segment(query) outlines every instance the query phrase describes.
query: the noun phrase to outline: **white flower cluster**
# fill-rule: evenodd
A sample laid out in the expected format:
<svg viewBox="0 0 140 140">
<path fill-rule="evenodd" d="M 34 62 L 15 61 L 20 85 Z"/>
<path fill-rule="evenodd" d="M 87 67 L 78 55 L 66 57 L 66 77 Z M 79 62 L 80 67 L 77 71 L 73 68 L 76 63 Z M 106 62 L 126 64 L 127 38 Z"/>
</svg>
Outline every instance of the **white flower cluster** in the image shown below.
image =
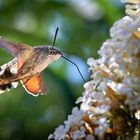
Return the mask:
<svg viewBox="0 0 140 140">
<path fill-rule="evenodd" d="M 56 129 L 54 133 L 54 134 L 49 136 L 49 139 L 57 139 L 55 140 L 69 139 L 70 137 L 74 140 L 76 140 L 80 138 L 84 138 L 83 137 L 87 139 L 88 140 L 94 140 L 94 136 L 93 136 L 89 134 L 87 136 L 86 132 L 86 128 L 84 126 L 85 123 L 83 119 L 84 112 L 81 110 L 79 110 L 76 106 L 74 109 L 73 107 L 72 113 L 73 114 L 68 116 L 68 120 L 64 122 L 64 125 L 61 125 L 57 128 Z M 68 135 L 67 132 L 69 132 L 70 129 L 71 131 Z M 71 127 L 72 126 L 74 127 Z"/>
<path fill-rule="evenodd" d="M 126 128 L 129 121 L 129 126 L 134 128 L 134 124 L 131 124 L 132 119 L 137 120 L 140 120 L 140 12 L 140 0 L 121 0 L 125 3 L 129 3 L 126 7 L 126 12 L 128 15 L 116 22 L 110 30 L 110 34 L 111 38 L 104 42 L 99 52 L 100 58 L 96 60 L 93 58 L 89 58 L 87 62 L 90 68 L 89 68 L 92 73 L 91 76 L 91 81 L 85 83 L 84 85 L 85 91 L 82 97 L 79 98 L 76 103 L 81 103 L 80 109 L 76 108 L 73 109 L 72 113 L 64 123 L 65 124 L 60 126 L 55 130 L 54 134 L 50 135 L 49 139 L 54 139 L 58 140 L 65 139 L 67 140 L 72 139 L 74 140 L 81 139 L 91 140 L 102 139 L 113 135 L 118 136 L 122 134 L 129 133 L 129 130 L 125 130 L 125 126 Z M 130 117 L 135 115 L 135 119 Z M 137 121 L 135 125 L 138 125 Z M 131 119 L 129 120 L 128 115 Z"/>
</svg>

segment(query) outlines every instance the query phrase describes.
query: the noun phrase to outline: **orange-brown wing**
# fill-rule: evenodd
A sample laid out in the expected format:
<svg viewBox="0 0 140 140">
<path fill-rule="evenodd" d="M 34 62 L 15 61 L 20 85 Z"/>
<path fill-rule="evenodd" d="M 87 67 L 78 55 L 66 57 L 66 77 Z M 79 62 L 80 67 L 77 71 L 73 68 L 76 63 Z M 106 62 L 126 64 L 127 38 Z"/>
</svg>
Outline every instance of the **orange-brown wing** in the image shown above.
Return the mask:
<svg viewBox="0 0 140 140">
<path fill-rule="evenodd" d="M 46 89 L 44 88 L 43 81 L 39 73 L 38 75 L 36 75 L 29 79 L 27 78 L 23 80 L 21 80 L 21 81 L 23 85 L 23 86 L 28 93 L 34 96 L 37 96 L 42 93 L 46 92 Z"/>
<path fill-rule="evenodd" d="M 13 43 L 2 38 L 0 38 L 0 47 L 4 49 L 9 53 L 13 55 L 14 57 L 18 55 L 21 51 L 28 50 L 32 50 L 33 48 L 31 46 L 19 43 Z"/>
</svg>

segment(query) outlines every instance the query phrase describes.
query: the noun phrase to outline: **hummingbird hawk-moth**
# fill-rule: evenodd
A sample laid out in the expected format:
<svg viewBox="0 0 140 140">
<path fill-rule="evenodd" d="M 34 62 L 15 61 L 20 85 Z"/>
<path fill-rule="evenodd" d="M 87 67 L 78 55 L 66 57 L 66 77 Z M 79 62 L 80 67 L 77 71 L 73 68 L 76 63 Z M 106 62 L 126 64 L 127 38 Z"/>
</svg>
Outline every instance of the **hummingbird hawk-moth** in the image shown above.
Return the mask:
<svg viewBox="0 0 140 140">
<path fill-rule="evenodd" d="M 21 81 L 21 82 L 28 93 L 34 96 L 40 95 L 38 94 L 40 93 L 44 93 L 46 89 L 45 88 L 40 74 L 49 64 L 58 59 L 62 56 L 62 54 L 60 50 L 56 48 L 49 46 L 38 46 L 34 47 L 27 45 L 19 43 L 13 43 L 6 40 L 2 38 L 0 38 L 0 47 L 4 49 L 15 57 L 13 60 L 4 65 L 0 67 L 0 88 L 1 92 L 7 89 L 7 88 L 11 88 L 14 84 L 14 82 Z"/>
<path fill-rule="evenodd" d="M 46 93 L 46 89 L 43 82 L 41 75 L 41 73 L 49 64 L 58 59 L 61 57 L 67 60 L 73 64 L 75 65 L 83 80 L 85 81 L 77 65 L 72 61 L 64 56 L 63 56 L 62 52 L 58 49 L 53 47 L 55 43 L 56 37 L 58 30 L 58 28 L 56 29 L 54 41 L 52 46 L 38 46 L 32 47 L 32 46 L 20 43 L 13 43 L 6 40 L 2 38 L 0 38 L 0 48 L 2 48 L 4 49 L 11 54 L 14 58 L 14 59 L 5 64 L 0 67 L 0 93 L 4 93 L 6 90 L 12 88 L 10 87 L 16 88 L 18 84 L 18 81 L 20 81 L 27 92 L 28 93 L 34 96 L 37 96 L 42 93 Z"/>
</svg>

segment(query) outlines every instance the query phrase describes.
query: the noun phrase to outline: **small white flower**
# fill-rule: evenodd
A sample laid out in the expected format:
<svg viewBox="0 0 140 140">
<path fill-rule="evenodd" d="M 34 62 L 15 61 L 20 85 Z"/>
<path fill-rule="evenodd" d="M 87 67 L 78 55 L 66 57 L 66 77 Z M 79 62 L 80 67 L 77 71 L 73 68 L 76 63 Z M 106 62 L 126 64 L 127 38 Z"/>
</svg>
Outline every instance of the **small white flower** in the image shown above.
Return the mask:
<svg viewBox="0 0 140 140">
<path fill-rule="evenodd" d="M 97 65 L 95 60 L 92 58 L 88 58 L 87 63 L 89 66 L 96 66 Z"/>
<path fill-rule="evenodd" d="M 68 121 L 67 119 L 64 123 L 65 125 L 65 129 L 66 131 L 69 130 L 70 127 L 75 124 L 79 124 L 82 123 L 82 119 L 83 111 L 82 110 L 78 110 L 78 109 L 77 107 L 73 108 L 72 113 L 72 114 L 68 116 Z"/>
<path fill-rule="evenodd" d="M 97 91 L 96 93 L 95 91 L 92 95 L 93 101 L 104 101 L 105 97 L 105 93 L 102 91 Z"/>
<path fill-rule="evenodd" d="M 79 97 L 76 101 L 76 104 L 81 103 L 83 101 L 83 97 Z"/>
<path fill-rule="evenodd" d="M 110 109 L 110 106 L 108 105 L 100 105 L 102 106 L 97 106 L 95 109 L 95 114 L 102 114 L 106 112 Z"/>
<path fill-rule="evenodd" d="M 121 83 L 117 84 L 116 85 L 116 90 L 117 92 L 125 94 L 130 94 L 128 93 L 132 94 L 132 89 L 128 87 L 128 86 Z"/>
<path fill-rule="evenodd" d="M 86 100 L 82 102 L 84 103 L 81 104 L 81 109 L 82 111 L 86 111 L 89 110 L 91 101 L 92 101 L 91 97 Z"/>
<path fill-rule="evenodd" d="M 94 136 L 90 135 L 87 135 L 86 138 L 86 140 L 94 140 L 95 139 Z"/>
<path fill-rule="evenodd" d="M 57 128 L 56 129 L 54 133 L 55 137 L 56 140 L 60 140 L 64 138 L 65 137 L 65 133 L 66 133 L 63 125 L 61 125 Z"/>
<path fill-rule="evenodd" d="M 135 114 L 135 118 L 138 120 L 140 120 L 140 110 L 138 110 Z"/>
<path fill-rule="evenodd" d="M 104 135 L 105 130 L 108 128 L 109 128 L 109 126 L 106 118 L 102 117 L 104 118 L 101 118 L 95 122 L 99 125 L 96 129 L 95 127 L 95 134 L 99 136 L 99 137 L 103 137 Z"/>
<path fill-rule="evenodd" d="M 73 132 L 72 137 L 73 140 L 78 140 L 76 139 L 84 138 L 86 136 L 85 132 L 85 128 L 84 127 L 80 127 L 80 130 L 77 130 Z"/>
</svg>

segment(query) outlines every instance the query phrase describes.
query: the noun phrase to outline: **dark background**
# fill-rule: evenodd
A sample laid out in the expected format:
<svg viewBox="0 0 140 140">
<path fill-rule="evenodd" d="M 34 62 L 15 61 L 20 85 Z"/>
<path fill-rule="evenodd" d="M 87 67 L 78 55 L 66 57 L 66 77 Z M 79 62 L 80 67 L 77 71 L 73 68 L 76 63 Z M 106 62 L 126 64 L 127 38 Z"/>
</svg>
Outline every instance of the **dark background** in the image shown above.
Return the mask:
<svg viewBox="0 0 140 140">
<path fill-rule="evenodd" d="M 97 51 L 105 40 L 109 37 L 109 29 L 115 21 L 124 16 L 124 7 L 119 0 L 47 0 L 0 0 L 0 36 L 1 36 L 11 41 L 28 44 L 34 46 L 52 44 L 56 28 L 59 27 L 59 31 L 56 43 L 56 47 L 67 52 L 75 52 L 75 55 L 65 55 L 78 65 L 87 81 L 89 78 L 88 67 L 86 63 L 87 59 L 90 57 L 98 58 Z M 76 69 L 72 64 L 60 58 L 59 60 L 53 63 L 43 71 L 43 77 L 48 89 L 48 95 L 35 97 L 28 94 L 26 92 L 22 87 L 15 89 L 0 95 L 0 140 L 9 140 L 35 139 L 39 140 L 47 139 L 48 135 L 67 118 L 67 115 L 71 113 L 71 109 L 75 106 L 75 101 L 82 93 L 84 91 L 83 86 L 83 82 Z M 1 65 L 12 59 L 11 55 L 0 49 L 0 63 Z"/>
</svg>

